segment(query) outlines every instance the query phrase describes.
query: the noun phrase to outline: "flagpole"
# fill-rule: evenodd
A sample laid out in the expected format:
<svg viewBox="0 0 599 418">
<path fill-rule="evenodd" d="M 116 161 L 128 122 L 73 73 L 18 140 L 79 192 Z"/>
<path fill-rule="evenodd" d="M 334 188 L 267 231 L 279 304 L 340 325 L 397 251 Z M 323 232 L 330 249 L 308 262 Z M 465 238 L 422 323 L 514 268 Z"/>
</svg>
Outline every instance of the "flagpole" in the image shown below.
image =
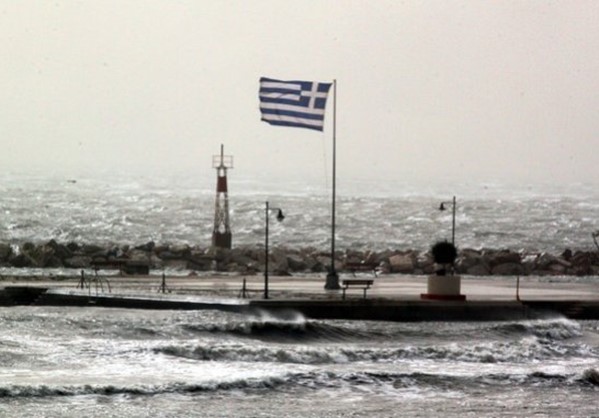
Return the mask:
<svg viewBox="0 0 599 418">
<path fill-rule="evenodd" d="M 335 223 L 336 201 L 336 103 L 337 89 L 336 78 L 333 81 L 333 140 L 332 163 L 332 205 L 331 228 L 331 264 L 326 278 L 325 289 L 340 289 L 339 278 L 335 268 Z"/>
</svg>

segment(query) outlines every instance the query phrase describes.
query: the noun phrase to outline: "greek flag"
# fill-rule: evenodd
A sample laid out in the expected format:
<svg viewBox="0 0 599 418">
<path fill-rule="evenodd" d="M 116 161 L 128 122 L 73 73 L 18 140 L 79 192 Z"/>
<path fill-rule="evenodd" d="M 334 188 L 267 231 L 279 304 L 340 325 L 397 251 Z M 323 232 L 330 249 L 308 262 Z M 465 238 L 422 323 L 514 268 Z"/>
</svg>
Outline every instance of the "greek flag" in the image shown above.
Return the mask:
<svg viewBox="0 0 599 418">
<path fill-rule="evenodd" d="M 261 120 L 273 125 L 299 127 L 323 131 L 326 100 L 332 83 L 323 83 L 307 81 L 284 81 L 261 77 L 260 82 L 259 98 L 260 100 Z"/>
</svg>

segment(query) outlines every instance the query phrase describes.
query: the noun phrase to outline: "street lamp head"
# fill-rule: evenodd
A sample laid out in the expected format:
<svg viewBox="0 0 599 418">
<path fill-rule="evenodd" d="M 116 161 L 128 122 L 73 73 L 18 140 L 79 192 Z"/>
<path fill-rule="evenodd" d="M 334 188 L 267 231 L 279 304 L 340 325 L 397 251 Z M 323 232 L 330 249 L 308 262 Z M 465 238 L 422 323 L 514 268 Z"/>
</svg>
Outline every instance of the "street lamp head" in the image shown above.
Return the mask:
<svg viewBox="0 0 599 418">
<path fill-rule="evenodd" d="M 281 209 L 278 209 L 278 212 L 276 217 L 277 221 L 281 222 L 282 221 L 284 220 L 285 216 L 284 217 L 283 213 Z"/>
<path fill-rule="evenodd" d="M 446 210 L 444 203 L 445 202 L 441 202 L 439 208 L 440 211 L 442 211 Z"/>
</svg>

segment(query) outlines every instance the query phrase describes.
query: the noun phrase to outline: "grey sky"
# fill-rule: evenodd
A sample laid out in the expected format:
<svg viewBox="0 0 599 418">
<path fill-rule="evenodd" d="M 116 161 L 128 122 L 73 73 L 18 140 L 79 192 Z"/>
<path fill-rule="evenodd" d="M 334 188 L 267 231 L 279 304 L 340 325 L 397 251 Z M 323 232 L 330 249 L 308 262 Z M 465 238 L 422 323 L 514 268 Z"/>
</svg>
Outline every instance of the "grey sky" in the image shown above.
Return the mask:
<svg viewBox="0 0 599 418">
<path fill-rule="evenodd" d="M 259 77 L 328 81 L 338 79 L 337 122 L 338 177 L 343 178 L 383 178 L 387 181 L 442 177 L 503 182 L 596 182 L 599 164 L 599 2 L 595 1 L 253 1 L 109 1 L 0 1 L 0 107 L 0 163 L 5 170 L 65 169 L 77 172 L 107 168 L 155 171 L 187 171 L 192 175 L 212 174 L 211 158 L 224 142 L 226 153 L 235 155 L 235 177 L 280 176 L 295 178 L 329 175 L 333 103 L 329 102 L 324 133 L 292 128 L 274 127 L 260 121 L 257 92 Z"/>
</svg>

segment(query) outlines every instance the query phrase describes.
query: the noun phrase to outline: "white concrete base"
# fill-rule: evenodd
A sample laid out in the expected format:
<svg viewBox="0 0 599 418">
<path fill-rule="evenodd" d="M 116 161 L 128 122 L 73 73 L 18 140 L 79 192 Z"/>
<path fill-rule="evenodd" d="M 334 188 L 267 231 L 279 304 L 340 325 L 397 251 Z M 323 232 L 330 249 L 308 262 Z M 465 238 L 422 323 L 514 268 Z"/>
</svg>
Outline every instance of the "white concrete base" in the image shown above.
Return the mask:
<svg viewBox="0 0 599 418">
<path fill-rule="evenodd" d="M 427 285 L 427 294 L 421 294 L 421 298 L 426 299 L 455 300 L 465 300 L 466 296 L 461 294 L 461 277 L 454 275 L 438 276 L 440 275 L 432 275 L 428 276 Z"/>
</svg>

